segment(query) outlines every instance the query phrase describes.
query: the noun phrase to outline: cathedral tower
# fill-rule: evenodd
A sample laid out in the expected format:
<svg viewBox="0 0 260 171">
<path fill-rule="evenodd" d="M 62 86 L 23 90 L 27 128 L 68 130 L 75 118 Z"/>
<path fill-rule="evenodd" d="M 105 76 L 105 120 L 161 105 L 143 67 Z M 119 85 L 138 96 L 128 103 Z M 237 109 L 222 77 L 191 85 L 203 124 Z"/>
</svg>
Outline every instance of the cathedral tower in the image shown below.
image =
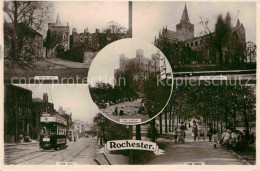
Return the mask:
<svg viewBox="0 0 260 171">
<path fill-rule="evenodd" d="M 184 40 L 190 39 L 194 37 L 194 24 L 190 23 L 190 22 L 187 9 L 186 4 L 185 5 L 182 15 L 181 19 L 179 24 L 176 25 L 176 29 L 177 33 L 181 35 L 181 40 L 186 41 Z"/>
</svg>

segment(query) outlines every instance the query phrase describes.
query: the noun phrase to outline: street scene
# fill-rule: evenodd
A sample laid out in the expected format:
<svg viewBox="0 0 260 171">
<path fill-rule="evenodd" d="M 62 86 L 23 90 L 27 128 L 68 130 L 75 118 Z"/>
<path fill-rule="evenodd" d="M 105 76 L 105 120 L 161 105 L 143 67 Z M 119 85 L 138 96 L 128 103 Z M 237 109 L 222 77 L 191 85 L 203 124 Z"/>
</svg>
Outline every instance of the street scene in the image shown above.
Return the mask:
<svg viewBox="0 0 260 171">
<path fill-rule="evenodd" d="M 98 156 L 97 152 L 99 148 L 98 141 L 99 143 L 98 131 L 93 121 L 98 112 L 91 100 L 87 85 L 61 85 L 43 84 L 45 85 L 36 84 L 32 85 L 24 84 L 14 85 L 10 84 L 5 86 L 4 131 L 4 156 L 5 164 L 10 165 L 15 165 L 17 164 L 26 165 L 47 164 L 54 165 L 60 162 L 71 162 L 75 164 L 97 164 L 94 159 Z"/>
<path fill-rule="evenodd" d="M 97 105 L 101 112 L 108 118 L 120 123 L 127 123 L 129 118 L 129 123 L 141 123 L 157 115 L 164 107 L 167 103 L 171 94 L 171 89 L 172 85 L 171 81 L 172 74 L 170 65 L 165 56 L 154 46 L 138 39 L 125 39 L 112 43 L 104 48 L 95 58 L 90 68 L 88 78 L 90 86 L 90 93 L 93 100 Z M 126 49 L 130 44 L 131 48 Z M 113 51 L 116 47 L 117 51 Z"/>
<path fill-rule="evenodd" d="M 201 85 L 193 86 L 183 86 L 173 89 L 173 93 L 170 101 L 162 113 L 154 119 L 147 123 L 135 126 L 133 128 L 122 125 L 117 125 L 100 114 L 95 117 L 95 122 L 101 129 L 99 136 L 103 140 L 99 144 L 104 143 L 108 141 L 122 139 L 132 139 L 156 142 L 160 149 L 164 150 L 165 153 L 157 156 L 153 152 L 137 150 L 132 150 L 132 154 L 125 151 L 110 152 L 105 154 L 112 164 L 119 164 L 170 165 L 250 165 L 254 165 L 256 161 L 256 107 L 255 103 L 256 95 L 256 85 L 250 85 L 224 86 L 212 86 Z"/>
<path fill-rule="evenodd" d="M 59 83 L 62 79 L 66 84 L 68 80 L 73 78 L 75 84 L 75 78 L 79 77 L 78 83 L 82 83 L 82 79 L 86 77 L 92 60 L 101 49 L 110 43 L 120 39 L 127 38 L 129 31 L 126 29 L 128 21 L 128 2 L 60 2 L 50 1 L 46 2 L 32 1 L 5 1 L 4 6 L 4 64 L 5 82 L 19 83 L 19 80 L 12 80 L 13 77 L 17 78 L 21 78 L 28 80 L 37 76 L 58 76 Z M 108 17 L 101 20 L 92 15 L 93 11 L 99 17 Z M 72 5 L 77 10 L 71 10 Z M 119 7 L 122 10 L 112 10 Z M 109 8 L 111 10 L 104 10 Z M 83 14 L 85 17 L 81 17 Z"/>
</svg>

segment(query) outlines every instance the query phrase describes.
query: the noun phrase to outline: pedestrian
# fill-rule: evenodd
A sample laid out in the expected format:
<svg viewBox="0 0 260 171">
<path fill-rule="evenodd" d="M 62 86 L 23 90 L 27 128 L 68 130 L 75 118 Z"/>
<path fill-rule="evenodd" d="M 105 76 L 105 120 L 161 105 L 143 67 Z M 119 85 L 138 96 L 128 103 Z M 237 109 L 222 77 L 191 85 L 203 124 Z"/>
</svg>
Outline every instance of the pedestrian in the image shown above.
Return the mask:
<svg viewBox="0 0 260 171">
<path fill-rule="evenodd" d="M 184 132 L 181 130 L 177 131 L 178 132 L 177 136 L 178 134 L 178 143 L 182 142 L 183 144 L 184 142 Z"/>
<path fill-rule="evenodd" d="M 187 130 L 187 128 L 184 124 L 184 122 L 181 122 L 180 130 L 183 131 L 184 135 L 184 139 L 186 137 L 185 130 Z"/>
<path fill-rule="evenodd" d="M 210 127 L 207 134 L 209 138 L 209 142 L 213 141 L 210 139 L 212 139 L 213 129 L 212 124 L 211 123 L 210 126 Z"/>
<path fill-rule="evenodd" d="M 214 147 L 216 150 L 217 146 L 218 138 L 217 131 L 214 131 L 213 134 L 212 138 L 213 138 Z"/>
<path fill-rule="evenodd" d="M 193 124 L 192 131 L 194 139 L 195 142 L 198 136 L 198 128 L 195 120 L 194 119 Z"/>
<path fill-rule="evenodd" d="M 203 131 L 203 141 L 205 141 L 207 134 L 206 128 L 204 128 Z"/>
<path fill-rule="evenodd" d="M 175 143 L 177 143 L 178 133 L 177 128 L 175 128 L 174 131 L 174 135 Z"/>
<path fill-rule="evenodd" d="M 119 113 L 120 116 L 123 116 L 124 114 L 124 108 L 122 106 Z"/>
<path fill-rule="evenodd" d="M 115 111 L 114 111 L 117 116 L 118 114 L 118 107 L 115 107 Z"/>
</svg>

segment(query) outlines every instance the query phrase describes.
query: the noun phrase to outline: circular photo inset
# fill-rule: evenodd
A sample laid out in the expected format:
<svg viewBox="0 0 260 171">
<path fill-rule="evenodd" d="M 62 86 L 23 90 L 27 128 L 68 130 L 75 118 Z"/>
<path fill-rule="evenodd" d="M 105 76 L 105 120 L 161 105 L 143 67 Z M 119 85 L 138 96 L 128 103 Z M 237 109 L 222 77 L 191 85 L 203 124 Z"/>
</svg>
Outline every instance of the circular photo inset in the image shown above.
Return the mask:
<svg viewBox="0 0 260 171">
<path fill-rule="evenodd" d="M 153 45 L 138 39 L 124 39 L 112 43 L 108 45 L 99 52 L 92 62 L 88 74 L 88 80 L 89 88 L 92 99 L 103 115 L 114 122 L 126 125 L 135 125 L 147 122 L 161 113 L 167 104 L 170 98 L 172 90 L 172 70 L 167 59 L 161 51 Z"/>
</svg>

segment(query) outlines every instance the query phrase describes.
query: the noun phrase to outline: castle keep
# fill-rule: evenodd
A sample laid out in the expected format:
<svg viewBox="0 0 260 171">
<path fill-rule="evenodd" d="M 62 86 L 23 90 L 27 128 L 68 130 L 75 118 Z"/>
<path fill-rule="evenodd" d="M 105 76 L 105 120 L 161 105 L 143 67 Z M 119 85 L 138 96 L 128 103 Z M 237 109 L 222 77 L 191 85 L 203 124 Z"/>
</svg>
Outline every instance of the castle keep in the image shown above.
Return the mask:
<svg viewBox="0 0 260 171">
<path fill-rule="evenodd" d="M 126 77 L 127 74 L 130 70 L 132 76 L 136 74 L 141 75 L 149 75 L 158 73 L 160 70 L 160 61 L 157 56 L 157 54 L 153 54 L 152 53 L 151 58 L 146 58 L 144 55 L 144 51 L 143 49 L 140 49 L 136 50 L 136 57 L 131 59 L 125 56 L 125 54 L 120 54 L 119 61 L 120 59 L 119 65 L 119 69 L 115 69 L 114 72 L 114 77 L 116 81 L 116 86 L 119 86 L 120 82 L 120 78 Z"/>
</svg>

